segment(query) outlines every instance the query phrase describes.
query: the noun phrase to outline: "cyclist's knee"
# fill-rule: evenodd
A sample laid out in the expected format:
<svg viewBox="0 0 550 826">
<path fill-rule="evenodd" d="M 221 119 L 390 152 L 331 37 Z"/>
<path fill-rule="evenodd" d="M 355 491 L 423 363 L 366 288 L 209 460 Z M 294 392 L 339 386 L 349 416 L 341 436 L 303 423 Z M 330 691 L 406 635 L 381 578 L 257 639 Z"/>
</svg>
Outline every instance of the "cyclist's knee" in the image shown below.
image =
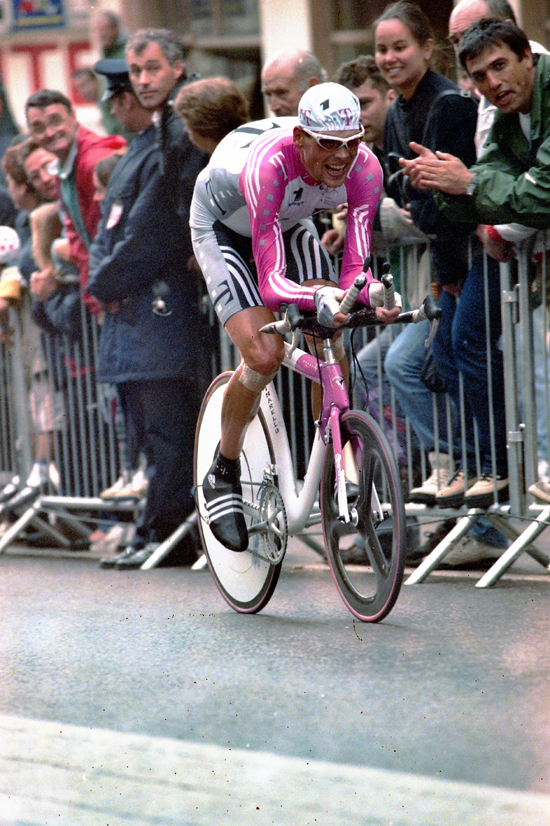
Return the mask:
<svg viewBox="0 0 550 826">
<path fill-rule="evenodd" d="M 255 343 L 246 348 L 245 352 L 241 352 L 243 360 L 250 370 L 264 376 L 270 376 L 278 370 L 283 360 L 284 354 L 284 346 L 282 338 L 278 336 L 271 337 L 265 336 L 264 339 L 271 339 L 267 342 Z"/>
<path fill-rule="evenodd" d="M 277 371 L 275 371 L 267 375 L 262 374 L 250 368 L 247 364 L 243 362 L 242 365 L 239 377 L 239 382 L 248 390 L 259 395 L 265 387 L 272 381 L 275 376 Z"/>
</svg>

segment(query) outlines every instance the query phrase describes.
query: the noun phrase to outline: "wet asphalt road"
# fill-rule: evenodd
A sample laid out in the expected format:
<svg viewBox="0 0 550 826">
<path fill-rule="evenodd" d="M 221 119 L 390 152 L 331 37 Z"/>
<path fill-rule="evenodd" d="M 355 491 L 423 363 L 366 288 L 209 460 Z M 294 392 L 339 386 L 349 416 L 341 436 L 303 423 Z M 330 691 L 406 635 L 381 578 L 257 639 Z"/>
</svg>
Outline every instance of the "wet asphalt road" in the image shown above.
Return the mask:
<svg viewBox="0 0 550 826">
<path fill-rule="evenodd" d="M 329 574 L 310 551 L 289 552 L 275 596 L 265 610 L 257 616 L 238 616 L 221 600 L 208 573 L 178 567 L 125 573 L 100 570 L 93 561 L 73 558 L 29 558 L 8 554 L 0 557 L 0 714 L 179 739 L 186 741 L 341 763 L 545 793 L 550 793 L 550 610 L 550 582 L 539 568 L 517 565 L 493 590 L 474 589 L 477 574 L 435 574 L 423 585 L 405 587 L 393 612 L 380 626 L 355 624 L 338 597 Z"/>
</svg>

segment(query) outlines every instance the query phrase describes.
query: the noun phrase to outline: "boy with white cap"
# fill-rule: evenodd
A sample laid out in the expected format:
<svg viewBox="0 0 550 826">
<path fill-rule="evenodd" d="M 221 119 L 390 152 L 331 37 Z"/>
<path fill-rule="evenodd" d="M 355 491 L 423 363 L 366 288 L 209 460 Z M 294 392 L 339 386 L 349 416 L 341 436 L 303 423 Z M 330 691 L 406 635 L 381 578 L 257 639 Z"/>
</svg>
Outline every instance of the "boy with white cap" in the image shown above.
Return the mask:
<svg viewBox="0 0 550 826">
<path fill-rule="evenodd" d="M 311 86 L 301 98 L 298 118 L 267 119 L 238 127 L 219 144 L 209 163 L 197 179 L 190 218 L 194 250 L 219 318 L 243 358 L 229 383 L 222 408 L 222 437 L 214 462 L 202 484 L 213 534 L 230 550 L 242 551 L 249 545 L 242 508 L 239 457 L 246 428 L 261 392 L 277 372 L 283 357 L 283 340 L 278 336 L 264 336 L 258 330 L 271 321 L 282 302 L 296 303 L 301 310 L 316 311 L 321 323 L 338 327 L 347 319 L 338 311 L 344 290 L 352 284 L 370 250 L 371 227 L 382 189 L 382 173 L 375 155 L 363 144 L 359 101 L 352 92 L 339 84 L 327 83 Z M 349 204 L 348 229 L 338 288 L 330 262 L 320 243 L 310 218 L 316 211 L 333 209 L 345 201 Z M 359 300 L 375 309 L 380 320 L 392 321 L 400 310 L 384 311 L 382 285 L 369 274 Z M 339 359 L 346 358 L 341 344 Z"/>
</svg>

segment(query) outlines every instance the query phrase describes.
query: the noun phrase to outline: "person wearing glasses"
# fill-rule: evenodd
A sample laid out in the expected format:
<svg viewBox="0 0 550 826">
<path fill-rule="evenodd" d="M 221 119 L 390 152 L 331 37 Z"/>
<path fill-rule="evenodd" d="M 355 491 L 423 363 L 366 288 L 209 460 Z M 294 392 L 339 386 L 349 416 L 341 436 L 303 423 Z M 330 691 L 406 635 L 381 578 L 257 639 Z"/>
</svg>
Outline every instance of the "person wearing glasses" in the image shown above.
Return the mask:
<svg viewBox="0 0 550 826">
<path fill-rule="evenodd" d="M 228 386 L 222 408 L 222 439 L 203 486 L 213 533 L 224 546 L 238 553 L 249 545 L 242 507 L 239 459 L 245 428 L 257 408 L 260 392 L 273 378 L 283 359 L 283 338 L 261 334 L 258 329 L 271 321 L 282 302 L 295 303 L 301 310 L 315 311 L 322 324 L 338 326 L 347 318 L 338 311 L 343 292 L 360 272 L 370 249 L 371 227 L 382 189 L 382 172 L 378 161 L 363 142 L 359 100 L 352 92 L 339 84 L 325 83 L 308 88 L 300 100 L 298 118 L 267 119 L 240 126 L 219 143 L 206 169 L 199 175 L 193 197 L 190 221 L 194 250 L 218 317 L 243 358 Z M 322 248 L 310 217 L 319 210 L 331 210 L 344 202 L 348 202 L 348 228 L 338 286 L 328 256 Z M 383 310 L 383 287 L 369 273 L 359 300 L 375 308 L 380 320 L 394 320 L 400 309 Z M 346 360 L 340 338 L 339 360 Z"/>
</svg>

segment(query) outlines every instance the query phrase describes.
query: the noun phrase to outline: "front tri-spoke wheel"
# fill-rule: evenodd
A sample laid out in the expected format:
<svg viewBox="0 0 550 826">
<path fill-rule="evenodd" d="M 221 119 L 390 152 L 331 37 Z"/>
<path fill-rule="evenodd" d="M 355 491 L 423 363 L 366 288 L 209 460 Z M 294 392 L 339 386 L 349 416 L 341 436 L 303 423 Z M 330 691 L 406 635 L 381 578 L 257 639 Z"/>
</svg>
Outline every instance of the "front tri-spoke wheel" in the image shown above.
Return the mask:
<svg viewBox="0 0 550 826">
<path fill-rule="evenodd" d="M 347 446 L 348 464 L 346 474 L 350 481 L 348 498 L 351 520 L 347 524 L 340 518 L 335 490 L 334 454 L 331 446 L 326 450 L 321 483 L 322 523 L 327 554 L 333 577 L 344 602 L 355 617 L 366 622 L 378 622 L 388 614 L 394 605 L 402 585 L 405 557 L 405 516 L 400 478 L 391 448 L 385 436 L 375 421 L 360 411 L 349 411 L 341 416 L 342 443 Z"/>
</svg>

